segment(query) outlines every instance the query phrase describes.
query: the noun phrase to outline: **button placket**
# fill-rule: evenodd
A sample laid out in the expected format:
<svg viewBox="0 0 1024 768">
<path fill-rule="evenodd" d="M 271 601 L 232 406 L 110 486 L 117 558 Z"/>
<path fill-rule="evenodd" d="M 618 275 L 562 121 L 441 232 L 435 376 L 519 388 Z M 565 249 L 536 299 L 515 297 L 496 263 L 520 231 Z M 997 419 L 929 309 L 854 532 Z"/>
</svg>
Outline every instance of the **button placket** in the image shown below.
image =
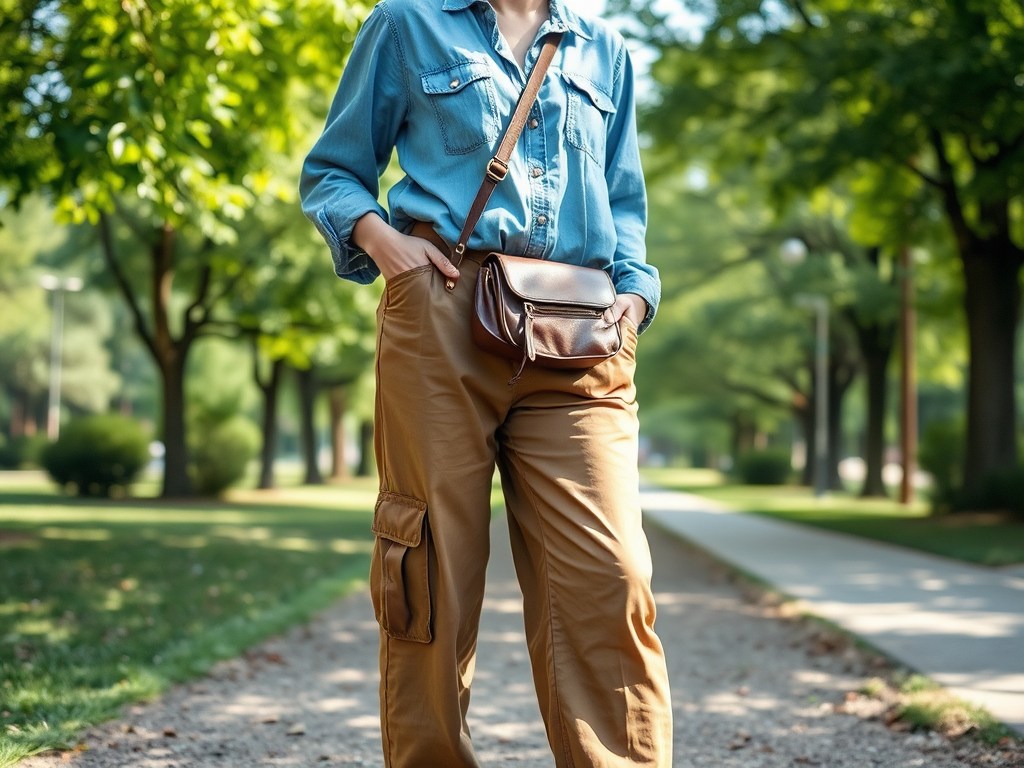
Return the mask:
<svg viewBox="0 0 1024 768">
<path fill-rule="evenodd" d="M 550 187 L 546 171 L 548 162 L 546 138 L 543 131 L 535 130 L 541 123 L 542 114 L 538 103 L 531 112 L 531 120 L 527 123 L 531 130 L 524 133 L 524 158 L 528 172 L 530 184 L 530 195 L 529 206 L 532 221 L 526 255 L 536 258 L 543 258 L 551 237 L 550 229 L 549 204 Z"/>
</svg>

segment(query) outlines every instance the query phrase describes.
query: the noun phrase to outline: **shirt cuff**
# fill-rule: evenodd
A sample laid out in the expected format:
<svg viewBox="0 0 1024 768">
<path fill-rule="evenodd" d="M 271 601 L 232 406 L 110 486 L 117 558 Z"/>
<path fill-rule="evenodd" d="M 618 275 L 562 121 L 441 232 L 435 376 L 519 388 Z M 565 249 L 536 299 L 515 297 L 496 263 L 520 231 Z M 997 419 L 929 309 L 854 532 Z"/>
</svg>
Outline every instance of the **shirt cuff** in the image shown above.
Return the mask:
<svg viewBox="0 0 1024 768">
<path fill-rule="evenodd" d="M 641 296 L 647 302 L 647 312 L 640 325 L 638 331 L 642 334 L 652 322 L 656 314 L 661 295 L 661 285 L 659 279 L 644 272 L 637 271 L 623 275 L 615 286 L 616 294 L 631 293 Z"/>
<path fill-rule="evenodd" d="M 381 272 L 366 252 L 356 246 L 351 239 L 355 223 L 366 213 L 376 213 L 387 223 L 389 214 L 375 201 L 367 201 L 346 208 L 343 216 L 336 215 L 325 205 L 317 213 L 313 221 L 316 227 L 330 248 L 336 276 L 361 284 L 371 284 Z"/>
</svg>

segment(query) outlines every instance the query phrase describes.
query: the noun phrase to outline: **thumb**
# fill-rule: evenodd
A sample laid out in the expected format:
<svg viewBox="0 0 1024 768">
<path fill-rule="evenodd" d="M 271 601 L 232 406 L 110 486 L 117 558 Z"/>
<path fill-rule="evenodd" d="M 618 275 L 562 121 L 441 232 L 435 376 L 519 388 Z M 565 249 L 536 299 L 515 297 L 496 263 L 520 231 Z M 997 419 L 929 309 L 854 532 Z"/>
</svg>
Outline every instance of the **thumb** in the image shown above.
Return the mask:
<svg viewBox="0 0 1024 768">
<path fill-rule="evenodd" d="M 458 278 L 460 273 L 456 267 L 447 256 L 431 243 L 425 242 L 424 244 L 425 252 L 432 263 L 445 275 L 452 278 Z"/>
</svg>

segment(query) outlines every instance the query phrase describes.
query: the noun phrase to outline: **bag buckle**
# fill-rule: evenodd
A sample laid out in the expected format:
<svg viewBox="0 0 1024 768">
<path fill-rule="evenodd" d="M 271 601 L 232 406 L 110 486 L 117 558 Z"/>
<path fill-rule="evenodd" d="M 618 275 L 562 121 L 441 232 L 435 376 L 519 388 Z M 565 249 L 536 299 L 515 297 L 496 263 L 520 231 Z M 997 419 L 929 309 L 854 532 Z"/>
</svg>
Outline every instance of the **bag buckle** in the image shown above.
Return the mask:
<svg viewBox="0 0 1024 768">
<path fill-rule="evenodd" d="M 492 157 L 487 166 L 486 173 L 487 177 L 495 183 L 500 183 L 507 175 L 509 168 L 507 164 L 496 157 Z"/>
</svg>

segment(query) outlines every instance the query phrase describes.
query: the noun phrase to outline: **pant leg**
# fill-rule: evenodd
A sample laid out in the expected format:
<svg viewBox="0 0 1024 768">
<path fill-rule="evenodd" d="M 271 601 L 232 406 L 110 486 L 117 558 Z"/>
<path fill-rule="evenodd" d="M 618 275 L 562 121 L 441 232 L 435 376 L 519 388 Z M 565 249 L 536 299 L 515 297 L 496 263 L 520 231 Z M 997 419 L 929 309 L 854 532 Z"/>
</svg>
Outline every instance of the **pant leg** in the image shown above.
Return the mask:
<svg viewBox="0 0 1024 768">
<path fill-rule="evenodd" d="M 618 768 L 628 766 L 667 768 L 671 765 L 671 707 L 662 646 L 654 631 L 655 607 L 650 586 L 651 558 L 641 523 L 637 461 L 637 418 L 633 382 L 635 329 L 623 323 L 627 340 L 620 354 L 586 373 L 529 368 L 520 383 L 519 395 L 499 435 L 501 468 L 516 568 L 524 594 L 526 628 L 539 700 L 558 768 Z"/>
<path fill-rule="evenodd" d="M 398 276 L 388 284 L 378 312 L 376 451 L 382 489 L 373 518 L 376 541 L 371 568 L 371 591 L 382 630 L 380 651 L 382 740 L 387 768 L 477 768 L 466 723 L 489 544 L 490 492 L 496 447 L 493 433 L 508 404 L 499 408 L 489 401 L 493 379 L 508 380 L 508 365 L 476 352 L 469 337 L 469 305 L 476 265 L 464 261 L 459 288 L 449 295 L 437 270 L 428 267 Z"/>
</svg>

